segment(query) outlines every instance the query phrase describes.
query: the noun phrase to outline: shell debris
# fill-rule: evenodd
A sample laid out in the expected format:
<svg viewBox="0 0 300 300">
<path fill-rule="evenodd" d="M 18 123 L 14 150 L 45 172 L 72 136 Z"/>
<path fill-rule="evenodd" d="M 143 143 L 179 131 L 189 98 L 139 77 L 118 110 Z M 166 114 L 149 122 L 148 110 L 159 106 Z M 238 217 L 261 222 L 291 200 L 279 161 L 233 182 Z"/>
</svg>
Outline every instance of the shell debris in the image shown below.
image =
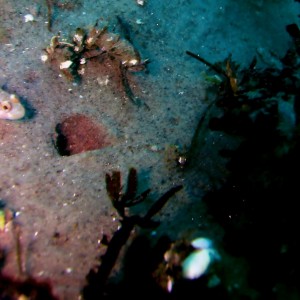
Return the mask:
<svg viewBox="0 0 300 300">
<path fill-rule="evenodd" d="M 25 23 L 30 22 L 31 22 L 35 21 L 34 16 L 31 14 L 26 14 L 24 17 L 24 21 Z"/>
<path fill-rule="evenodd" d="M 214 249 L 213 244 L 211 240 L 207 238 L 200 237 L 195 239 L 191 243 L 195 250 L 190 253 L 182 262 L 182 267 L 183 277 L 191 280 L 196 279 L 205 274 L 209 267 L 211 263 L 217 260 L 220 260 L 220 256 L 216 249 Z"/>
<path fill-rule="evenodd" d="M 138 5 L 143 6 L 144 6 L 146 1 L 144 0 L 138 0 L 136 1 Z"/>
</svg>

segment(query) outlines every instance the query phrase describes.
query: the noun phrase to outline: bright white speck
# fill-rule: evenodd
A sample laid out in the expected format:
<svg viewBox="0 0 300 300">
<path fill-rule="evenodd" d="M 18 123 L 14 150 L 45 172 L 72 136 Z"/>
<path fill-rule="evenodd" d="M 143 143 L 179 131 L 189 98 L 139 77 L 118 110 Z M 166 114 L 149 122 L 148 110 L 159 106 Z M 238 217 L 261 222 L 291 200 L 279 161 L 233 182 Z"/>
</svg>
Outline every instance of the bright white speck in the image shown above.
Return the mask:
<svg viewBox="0 0 300 300">
<path fill-rule="evenodd" d="M 141 25 L 145 23 L 141 20 L 143 19 L 136 19 L 136 24 Z"/>
<path fill-rule="evenodd" d="M 41 58 L 42 62 L 46 62 L 48 59 L 48 55 L 44 54 L 45 55 L 41 55 Z"/>
<path fill-rule="evenodd" d="M 130 65 L 135 65 L 139 62 L 135 59 L 133 59 L 129 61 Z"/>
<path fill-rule="evenodd" d="M 207 249 L 202 249 L 204 250 L 199 250 L 191 253 L 182 263 L 183 275 L 184 278 L 193 280 L 194 279 L 198 278 L 205 273 L 209 266 L 211 262 L 211 253 L 209 253 L 213 250 Z"/>
<path fill-rule="evenodd" d="M 200 237 L 192 241 L 191 244 L 196 250 L 191 253 L 186 257 L 182 263 L 182 269 L 183 277 L 187 279 L 194 279 L 198 278 L 204 274 L 207 270 L 210 264 L 214 261 L 220 259 L 219 253 L 213 248 L 213 244 L 211 240 L 207 238 Z"/>
<path fill-rule="evenodd" d="M 156 145 L 151 145 L 150 150 L 156 152 L 159 150 L 158 146 Z"/>
<path fill-rule="evenodd" d="M 200 237 L 202 238 L 197 238 L 192 241 L 191 244 L 194 248 L 199 249 L 205 249 L 212 248 L 212 241 L 210 239 L 204 238 Z"/>
<path fill-rule="evenodd" d="M 34 19 L 33 15 L 29 14 L 26 14 L 24 17 L 24 21 L 26 22 L 30 22 L 34 21 Z"/>
<path fill-rule="evenodd" d="M 71 66 L 73 62 L 70 60 L 66 60 L 68 61 L 65 61 L 60 64 L 60 69 L 67 69 Z"/>
<path fill-rule="evenodd" d="M 169 278 L 168 276 L 167 287 L 168 292 L 171 292 L 173 287 L 173 280 L 170 276 Z"/>
</svg>

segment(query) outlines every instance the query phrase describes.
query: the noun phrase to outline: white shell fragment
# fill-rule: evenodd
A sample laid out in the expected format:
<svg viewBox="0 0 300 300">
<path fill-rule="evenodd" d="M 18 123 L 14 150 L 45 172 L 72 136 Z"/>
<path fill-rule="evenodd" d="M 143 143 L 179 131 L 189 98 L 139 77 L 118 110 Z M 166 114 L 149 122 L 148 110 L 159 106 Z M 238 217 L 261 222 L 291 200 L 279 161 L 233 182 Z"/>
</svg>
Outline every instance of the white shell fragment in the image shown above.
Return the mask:
<svg viewBox="0 0 300 300">
<path fill-rule="evenodd" d="M 214 250 L 212 241 L 206 238 L 197 238 L 190 243 L 196 249 L 185 258 L 182 263 L 182 273 L 184 278 L 192 280 L 196 279 L 205 274 L 209 267 L 211 263 L 221 258 L 218 253 L 215 249 Z"/>
<path fill-rule="evenodd" d="M 143 19 L 136 19 L 136 24 L 141 25 L 145 23 L 141 20 Z"/>
<path fill-rule="evenodd" d="M 13 120 L 22 119 L 25 115 L 25 109 L 17 96 L 13 94 L 9 94 L 1 89 L 0 90 L 0 119 Z"/>
<path fill-rule="evenodd" d="M 138 5 L 143 6 L 145 5 L 145 0 L 138 0 L 136 1 Z"/>
<path fill-rule="evenodd" d="M 48 55 L 46 54 L 42 54 L 44 55 L 40 55 L 42 56 L 40 57 L 42 62 L 44 62 L 44 64 L 47 60 L 48 62 Z"/>
<path fill-rule="evenodd" d="M 183 277 L 187 279 L 196 279 L 198 278 L 205 273 L 209 266 L 211 262 L 210 250 L 206 249 L 201 250 L 193 252 L 182 262 L 183 273 Z"/>
<path fill-rule="evenodd" d="M 34 20 L 34 16 L 31 14 L 26 14 L 24 17 L 24 22 L 27 22 L 25 23 L 29 22 L 33 22 Z"/>
<path fill-rule="evenodd" d="M 199 249 L 205 249 L 212 248 L 212 241 L 210 239 L 201 237 L 202 238 L 197 238 L 192 241 L 191 244 L 194 248 Z"/>
<path fill-rule="evenodd" d="M 67 69 L 74 63 L 70 60 L 69 60 L 62 62 L 60 65 L 60 69 Z"/>
</svg>

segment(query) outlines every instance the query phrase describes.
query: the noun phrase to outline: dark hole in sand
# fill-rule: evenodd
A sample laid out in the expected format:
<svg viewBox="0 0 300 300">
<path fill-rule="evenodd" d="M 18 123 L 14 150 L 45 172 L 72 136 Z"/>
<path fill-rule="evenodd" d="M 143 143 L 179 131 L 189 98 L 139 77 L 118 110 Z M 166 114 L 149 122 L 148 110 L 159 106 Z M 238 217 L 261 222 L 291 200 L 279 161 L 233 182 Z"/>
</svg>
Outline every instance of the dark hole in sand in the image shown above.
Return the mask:
<svg viewBox="0 0 300 300">
<path fill-rule="evenodd" d="M 112 144 L 112 139 L 107 132 L 106 128 L 103 125 L 96 122 L 89 117 L 80 114 L 76 114 L 66 118 L 60 123 L 57 124 L 55 130 L 56 132 L 55 137 L 54 144 L 59 154 L 63 156 L 68 156 L 84 152 L 103 148 L 108 146 Z"/>
</svg>

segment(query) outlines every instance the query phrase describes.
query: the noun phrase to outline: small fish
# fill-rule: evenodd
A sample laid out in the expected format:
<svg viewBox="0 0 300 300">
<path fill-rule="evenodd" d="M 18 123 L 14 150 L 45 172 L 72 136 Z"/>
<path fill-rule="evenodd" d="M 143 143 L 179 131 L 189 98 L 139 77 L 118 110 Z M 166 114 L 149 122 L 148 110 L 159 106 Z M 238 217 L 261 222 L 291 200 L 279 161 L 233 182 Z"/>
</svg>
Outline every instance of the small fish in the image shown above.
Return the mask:
<svg viewBox="0 0 300 300">
<path fill-rule="evenodd" d="M 0 119 L 13 120 L 22 119 L 25 115 L 25 109 L 16 95 L 12 94 L 10 94 L 6 92 L 0 88 Z"/>
</svg>

